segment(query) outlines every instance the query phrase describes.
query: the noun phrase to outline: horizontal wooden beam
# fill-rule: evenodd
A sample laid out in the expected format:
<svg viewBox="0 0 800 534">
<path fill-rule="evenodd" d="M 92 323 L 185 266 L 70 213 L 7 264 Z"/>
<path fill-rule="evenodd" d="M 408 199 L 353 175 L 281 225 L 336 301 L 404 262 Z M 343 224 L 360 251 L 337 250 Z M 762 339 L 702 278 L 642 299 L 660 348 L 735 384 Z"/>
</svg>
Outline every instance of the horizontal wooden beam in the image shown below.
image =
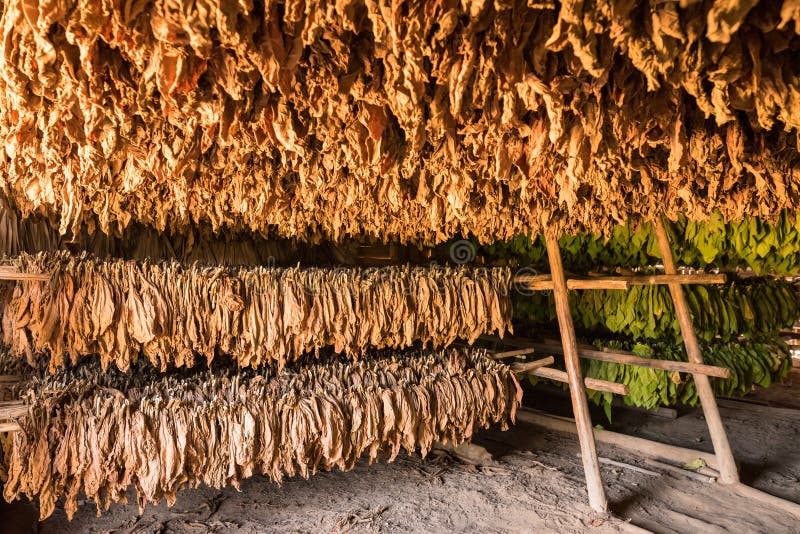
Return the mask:
<svg viewBox="0 0 800 534">
<path fill-rule="evenodd" d="M 17 423 L 11 422 L 0 422 L 0 433 L 6 433 L 17 432 L 21 431 L 21 427 Z"/>
<path fill-rule="evenodd" d="M 682 372 L 716 377 L 726 379 L 730 378 L 730 369 L 712 365 L 645 358 L 640 357 L 625 351 L 613 351 L 606 349 L 599 351 L 580 344 L 578 353 L 581 358 L 643 367 L 662 370 Z M 560 345 L 535 342 L 527 338 L 512 336 L 507 336 L 502 340 L 509 345 L 532 348 L 538 352 L 562 355 L 564 350 Z"/>
<path fill-rule="evenodd" d="M 679 284 L 724 284 L 728 277 L 724 274 L 713 274 L 700 273 L 696 274 L 677 274 L 602 276 L 583 278 L 567 278 L 567 287 L 571 290 L 626 290 L 633 286 Z M 514 283 L 524 285 L 528 290 L 544 291 L 553 289 L 553 283 L 550 275 L 521 275 L 514 278 Z"/>
<path fill-rule="evenodd" d="M 519 363 L 512 365 L 512 370 L 516 373 L 529 373 L 534 370 L 554 364 L 555 360 L 552 356 L 529 362 Z"/>
<path fill-rule="evenodd" d="M 523 348 L 523 349 L 501 352 L 496 353 L 491 356 L 495 359 L 503 359 L 512 357 L 523 356 L 531 354 L 535 352 L 535 348 Z"/>
<path fill-rule="evenodd" d="M 571 278 L 566 281 L 568 290 L 597 290 L 601 289 L 610 290 L 627 290 L 629 286 L 627 281 L 617 276 L 611 277 L 577 278 Z M 550 275 L 521 275 L 514 278 L 514 283 L 522 285 L 528 290 L 541 291 L 553 290 L 554 286 Z"/>
<path fill-rule="evenodd" d="M 50 273 L 29 273 L 20 271 L 14 267 L 8 266 L 0 266 L 0 280 L 32 281 L 46 281 L 50 279 Z"/>
<path fill-rule="evenodd" d="M 597 277 L 599 278 L 576 279 L 569 279 L 566 281 L 568 290 L 627 290 L 629 287 L 629 283 L 625 280 L 618 277 Z"/>
<path fill-rule="evenodd" d="M 724 274 L 718 274 L 698 273 L 696 274 L 669 274 L 647 275 L 627 275 L 623 277 L 628 281 L 630 285 L 664 285 L 674 283 L 685 285 L 714 284 L 725 284 L 728 277 Z"/>
<path fill-rule="evenodd" d="M 730 379 L 730 369 L 722 367 L 696 363 L 654 359 L 641 357 L 620 352 L 600 351 L 589 349 L 579 349 L 579 355 L 581 358 L 642 367 L 661 370 L 682 372 L 716 377 L 726 379 Z"/>
<path fill-rule="evenodd" d="M 10 401 L 8 402 L 0 402 L 0 420 L 11 419 L 24 416 L 28 414 L 28 407 L 23 402 L 17 401 Z"/>
<path fill-rule="evenodd" d="M 669 445 L 633 436 L 595 428 L 594 433 L 595 439 L 599 442 L 625 449 L 645 457 L 660 459 L 674 462 L 678 464 L 689 464 L 701 458 L 709 467 L 716 469 L 718 465 L 714 454 Z M 517 420 L 549 429 L 561 432 L 576 434 L 577 431 L 574 420 L 549 415 L 522 407 L 517 412 Z"/>
<path fill-rule="evenodd" d="M 584 386 L 588 389 L 599 391 L 608 392 L 620 395 L 628 395 L 629 390 L 627 385 L 591 378 L 584 378 Z M 543 378 L 565 383 L 568 383 L 568 377 L 566 372 L 546 367 L 542 367 L 529 372 L 528 374 Z"/>
</svg>

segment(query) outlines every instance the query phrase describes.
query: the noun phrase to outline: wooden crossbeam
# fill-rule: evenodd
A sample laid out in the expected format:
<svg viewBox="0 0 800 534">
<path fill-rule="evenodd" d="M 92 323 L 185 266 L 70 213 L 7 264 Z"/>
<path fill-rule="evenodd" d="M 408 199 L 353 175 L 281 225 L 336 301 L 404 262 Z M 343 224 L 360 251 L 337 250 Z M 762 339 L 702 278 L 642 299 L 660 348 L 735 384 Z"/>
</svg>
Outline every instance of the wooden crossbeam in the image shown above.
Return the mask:
<svg viewBox="0 0 800 534">
<path fill-rule="evenodd" d="M 9 420 L 24 416 L 28 414 L 28 407 L 23 401 L 4 401 L 0 403 L 0 433 L 15 432 L 20 431 L 21 427 L 15 422 Z"/>
<path fill-rule="evenodd" d="M 522 374 L 526 373 L 530 374 L 534 370 L 547 366 L 551 365 L 555 362 L 554 357 L 551 356 L 530 362 L 518 363 L 512 365 L 512 370 L 516 373 Z"/>
<path fill-rule="evenodd" d="M 717 469 L 717 459 L 713 454 L 687 449 L 610 431 L 596 429 L 594 433 L 597 441 L 636 452 L 646 457 L 651 457 L 683 464 L 693 462 L 699 458 L 712 468 Z M 526 423 L 532 424 L 556 431 L 575 434 L 576 432 L 574 423 L 572 419 L 548 415 L 524 407 L 517 411 L 517 419 Z"/>
<path fill-rule="evenodd" d="M 516 363 L 511 366 L 513 372 L 517 374 L 525 374 L 556 381 L 564 383 L 568 383 L 568 376 L 566 372 L 560 370 L 549 368 L 555 362 L 554 357 L 551 356 L 530 362 Z M 584 386 L 588 389 L 614 393 L 620 395 L 627 395 L 629 392 L 628 386 L 618 383 L 591 378 L 584 378 Z"/>
<path fill-rule="evenodd" d="M 666 285 L 676 283 L 685 285 L 690 284 L 724 284 L 727 280 L 726 274 L 714 274 L 699 273 L 695 274 L 674 274 L 603 276 L 584 278 L 570 278 L 566 280 L 568 290 L 628 290 L 631 286 L 644 285 Z M 521 275 L 514 278 L 516 284 L 524 285 L 527 289 L 538 291 L 553 290 L 553 283 L 551 275 Z"/>
<path fill-rule="evenodd" d="M 500 352 L 494 354 L 491 356 L 495 359 L 503 359 L 512 357 L 523 356 L 531 354 L 535 352 L 535 348 L 521 348 L 523 349 Z"/>
<path fill-rule="evenodd" d="M 601 351 L 579 344 L 578 354 L 580 358 L 603 361 L 669 371 L 673 371 L 710 376 L 726 379 L 730 378 L 730 369 L 722 367 L 703 364 L 646 358 L 639 357 L 630 352 L 605 349 Z M 557 354 L 563 354 L 563 347 L 550 343 L 541 343 L 525 338 L 513 336 L 507 336 L 502 341 L 512 346 L 527 347 L 538 352 Z M 481 336 L 487 340 L 494 338 Z"/>
<path fill-rule="evenodd" d="M 629 389 L 627 385 L 598 379 L 590 378 L 583 378 L 585 388 L 600 391 L 612 393 L 625 396 L 629 394 Z M 527 373 L 538 377 L 552 380 L 564 383 L 569 383 L 568 375 L 566 372 L 547 367 L 543 367 L 534 370 Z"/>
<path fill-rule="evenodd" d="M 571 278 L 566 281 L 567 289 L 572 290 L 599 289 L 614 290 L 626 290 L 629 286 L 628 282 L 620 277 L 612 276 L 608 277 L 582 278 Z M 520 275 L 514 278 L 514 283 L 524 285 L 526 289 L 538 291 L 553 290 L 554 284 L 551 275 Z"/>
<path fill-rule="evenodd" d="M 698 375 L 712 376 L 725 379 L 729 379 L 731 374 L 730 369 L 722 367 L 690 362 L 683 362 L 644 358 L 634 355 L 613 351 L 600 351 L 589 349 L 580 349 L 579 352 L 581 358 L 642 367 L 661 370 L 683 372 Z"/>
<path fill-rule="evenodd" d="M 720 274 L 696 273 L 697 274 L 670 274 L 648 275 L 628 275 L 624 276 L 630 285 L 666 285 L 675 283 L 683 285 L 695 285 L 699 284 L 708 285 L 716 285 L 726 283 L 728 277 L 724 274 Z"/>
<path fill-rule="evenodd" d="M 4 402 L 0 402 L 0 420 L 14 419 L 15 418 L 27 415 L 28 411 L 28 407 L 23 402 L 17 401 L 8 401 Z"/>
<path fill-rule="evenodd" d="M 720 476 L 720 482 L 724 484 L 734 484 L 740 482 L 737 468 L 724 426 L 721 419 L 712 387 L 707 376 L 698 373 L 694 379 L 719 466 Z M 703 365 L 703 359 L 692 321 L 685 295 L 682 286 L 678 283 L 671 283 L 669 287 L 688 357 L 690 362 Z M 656 218 L 653 225 L 664 268 L 666 274 L 677 274 L 672 251 L 665 229 L 664 222 L 660 218 Z"/>
<path fill-rule="evenodd" d="M 50 279 L 50 273 L 30 273 L 22 272 L 11 266 L 0 266 L 0 280 L 27 281 L 46 281 Z"/>
</svg>

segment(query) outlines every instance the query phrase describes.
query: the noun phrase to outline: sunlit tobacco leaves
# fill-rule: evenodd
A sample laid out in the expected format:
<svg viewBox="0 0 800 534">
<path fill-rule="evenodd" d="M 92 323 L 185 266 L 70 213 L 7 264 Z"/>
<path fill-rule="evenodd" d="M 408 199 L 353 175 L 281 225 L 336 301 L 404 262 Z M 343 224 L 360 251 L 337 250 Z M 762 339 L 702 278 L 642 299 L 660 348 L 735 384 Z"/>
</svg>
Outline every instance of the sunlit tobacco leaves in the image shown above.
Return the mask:
<svg viewBox="0 0 800 534">
<path fill-rule="evenodd" d="M 356 234 L 430 244 L 460 233 L 488 242 L 556 226 L 564 230 L 609 231 L 613 224 L 661 213 L 701 219 L 717 208 L 726 221 L 750 214 L 773 219 L 780 209 L 800 207 L 796 190 L 800 179 L 797 129 L 800 124 L 800 79 L 797 58 L 800 11 L 793 0 L 781 2 L 532 2 L 287 1 L 249 2 L 84 0 L 47 3 L 13 0 L 3 3 L 0 55 L 0 186 L 23 213 L 38 212 L 57 220 L 64 231 L 81 227 L 116 232 L 136 220 L 162 230 L 182 231 L 195 223 L 315 241 Z"/>
</svg>

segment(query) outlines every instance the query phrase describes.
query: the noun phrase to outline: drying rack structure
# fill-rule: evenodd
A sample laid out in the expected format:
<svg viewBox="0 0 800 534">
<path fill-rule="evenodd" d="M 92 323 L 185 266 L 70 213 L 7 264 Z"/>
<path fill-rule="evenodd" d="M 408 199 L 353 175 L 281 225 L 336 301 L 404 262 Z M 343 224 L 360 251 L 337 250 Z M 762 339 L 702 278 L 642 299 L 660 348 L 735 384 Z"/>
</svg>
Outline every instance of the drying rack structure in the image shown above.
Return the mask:
<svg viewBox="0 0 800 534">
<path fill-rule="evenodd" d="M 678 274 L 670 245 L 663 222 L 658 218 L 654 223 L 655 232 L 664 267 L 664 275 L 630 276 L 610 276 L 583 278 L 569 278 L 565 275 L 557 235 L 546 234 L 546 245 L 551 274 L 543 276 L 519 276 L 514 281 L 530 290 L 553 290 L 562 346 L 534 342 L 528 339 L 510 336 L 501 341 L 519 349 L 494 354 L 495 358 L 508 358 L 540 352 L 563 355 L 566 372 L 546 367 L 554 362 L 553 356 L 534 361 L 516 364 L 512 367 L 519 373 L 568 383 L 586 481 L 590 506 L 597 512 L 608 512 L 608 503 L 601 477 L 593 427 L 590 416 L 585 388 L 622 395 L 628 394 L 627 385 L 589 378 L 583 379 L 580 364 L 582 358 L 693 374 L 713 445 L 720 484 L 739 484 L 738 471 L 710 382 L 709 376 L 727 378 L 731 375 L 728 369 L 704 364 L 682 285 L 689 284 L 721 284 L 727 280 L 724 274 Z M 569 290 L 624 290 L 633 285 L 656 285 L 668 285 L 680 326 L 689 362 L 680 362 L 642 358 L 631 353 L 619 351 L 600 351 L 578 345 L 568 299 Z"/>
<path fill-rule="evenodd" d="M 730 378 L 730 369 L 704 364 L 701 352 L 682 286 L 689 284 L 723 284 L 726 280 L 725 274 L 678 274 L 663 221 L 656 219 L 653 224 L 664 267 L 664 275 L 603 276 L 579 278 L 567 277 L 564 270 L 557 235 L 546 234 L 546 244 L 551 275 L 518 275 L 513 283 L 530 290 L 552 290 L 554 296 L 562 344 L 542 343 L 516 336 L 507 336 L 501 340 L 490 336 L 482 336 L 483 340 L 498 341 L 517 349 L 494 353 L 492 358 L 501 359 L 526 356 L 536 353 L 563 355 L 566 372 L 550 367 L 555 361 L 553 356 L 512 364 L 515 373 L 549 379 L 568 384 L 575 421 L 559 418 L 547 422 L 545 417 L 523 410 L 518 415 L 522 420 L 564 431 L 572 431 L 578 435 L 590 506 L 597 512 L 607 513 L 609 509 L 596 448 L 596 431 L 592 426 L 585 388 L 621 395 L 628 395 L 627 385 L 582 376 L 580 358 L 693 374 L 714 449 L 714 455 L 671 446 L 602 430 L 602 440 L 618 445 L 664 452 L 663 456 L 690 458 L 705 458 L 719 471 L 719 483 L 735 486 L 750 497 L 777 505 L 800 517 L 800 506 L 740 484 L 737 467 L 708 377 Z M 569 290 L 624 290 L 635 285 L 668 285 L 678 319 L 689 362 L 681 362 L 643 358 L 629 352 L 600 350 L 578 344 L 568 301 Z M 15 419 L 25 416 L 28 408 L 23 402 L 5 400 L 0 396 L 0 432 L 13 432 L 21 430 Z M 50 280 L 50 273 L 26 273 L 7 266 L 0 266 L 0 280 L 43 282 Z M 21 379 L 16 376 L 0 375 L 0 392 Z"/>
</svg>

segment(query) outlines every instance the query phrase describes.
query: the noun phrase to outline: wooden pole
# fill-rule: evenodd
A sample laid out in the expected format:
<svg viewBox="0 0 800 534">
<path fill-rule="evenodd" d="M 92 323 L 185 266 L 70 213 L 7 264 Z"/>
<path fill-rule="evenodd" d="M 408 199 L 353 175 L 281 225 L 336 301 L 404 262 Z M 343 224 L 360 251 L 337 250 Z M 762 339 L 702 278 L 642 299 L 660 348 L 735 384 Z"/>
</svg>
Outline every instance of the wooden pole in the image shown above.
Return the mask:
<svg viewBox="0 0 800 534">
<path fill-rule="evenodd" d="M 697 273 L 695 274 L 674 274 L 652 275 L 627 275 L 623 277 L 631 285 L 665 285 L 675 283 L 685 285 L 698 284 L 702 284 L 706 285 L 711 284 L 724 284 L 727 280 L 726 274 L 715 274 Z"/>
<path fill-rule="evenodd" d="M 730 378 L 730 370 L 727 368 L 696 363 L 688 362 L 682 362 L 645 358 L 613 351 L 600 351 L 588 349 L 579 349 L 580 358 L 630 365 L 655 369 L 690 373 L 697 375 L 713 376 L 726 379 Z"/>
<path fill-rule="evenodd" d="M 719 482 L 725 484 L 734 484 L 739 482 L 739 475 L 733 455 L 710 382 L 707 376 L 698 373 L 694 379 L 719 465 L 720 477 Z M 689 361 L 693 363 L 702 364 L 703 360 L 682 286 L 676 283 L 669 285 Z M 654 222 L 654 229 L 666 274 L 677 274 L 672 252 L 663 221 L 657 217 Z"/>
<path fill-rule="evenodd" d="M 618 290 L 626 290 L 629 286 L 628 281 L 622 277 L 616 276 L 609 276 L 581 279 L 567 279 L 567 288 L 570 290 L 593 289 Z M 550 275 L 521 275 L 514 278 L 514 283 L 524 285 L 526 289 L 538 291 L 553 290 L 554 283 Z"/>
<path fill-rule="evenodd" d="M 572 403 L 580 445 L 584 472 L 586 478 L 589 502 L 592 509 L 604 513 L 608 511 L 608 504 L 603 485 L 590 416 L 578 354 L 577 341 L 569 305 L 567 284 L 565 279 L 558 241 L 554 234 L 546 233 L 546 245 L 553 282 L 554 297 L 562 341 Z"/>
<path fill-rule="evenodd" d="M 545 367 L 554 363 L 554 358 L 551 356 L 544 358 L 534 361 L 522 363 L 517 363 L 511 366 L 513 372 L 522 374 L 523 373 L 529 373 L 532 371 Z"/>
<path fill-rule="evenodd" d="M 698 273 L 696 274 L 675 274 L 641 275 L 600 276 L 584 278 L 571 278 L 567 280 L 567 289 L 572 290 L 596 289 L 615 290 L 627 290 L 630 286 L 643 285 L 666 285 L 674 283 L 685 284 L 724 284 L 728 277 L 724 274 L 716 274 Z M 515 284 L 524 284 L 528 290 L 553 290 L 553 282 L 550 275 L 521 275 L 514 278 Z"/>
<path fill-rule="evenodd" d="M 628 290 L 628 282 L 618 277 L 605 277 L 594 279 L 571 279 L 567 280 L 567 288 L 570 290 L 593 290 L 597 289 L 614 290 Z"/>
<path fill-rule="evenodd" d="M 584 378 L 584 387 L 587 389 L 612 393 L 625 396 L 629 394 L 629 389 L 627 385 L 593 378 Z M 527 374 L 533 375 L 538 377 L 557 381 L 570 384 L 568 374 L 560 370 L 546 367 L 542 367 L 527 372 Z"/>
<path fill-rule="evenodd" d="M 496 353 L 491 355 L 493 359 L 503 359 L 512 357 L 523 356 L 531 354 L 535 352 L 535 348 L 523 348 L 523 349 L 501 352 Z"/>
<path fill-rule="evenodd" d="M 28 407 L 23 403 L 15 401 L 7 401 L 5 402 L 0 402 L 0 420 L 11 419 L 24 416 L 28 414 Z"/>
<path fill-rule="evenodd" d="M 680 464 L 687 464 L 701 458 L 707 465 L 714 469 L 718 468 L 717 459 L 713 454 L 665 444 L 637 437 L 606 430 L 595 430 L 595 437 L 598 442 L 622 448 L 646 457 L 670 461 Z M 556 417 L 531 410 L 527 408 L 520 408 L 517 413 L 517 420 L 552 430 L 573 434 L 577 432 L 576 427 L 571 419 Z"/>
<path fill-rule="evenodd" d="M 643 358 L 627 352 L 607 349 L 601 351 L 587 348 L 579 345 L 578 353 L 580 358 L 649 368 L 669 371 L 673 371 L 717 377 L 726 379 L 730 377 L 730 372 L 728 368 L 697 363 Z M 530 350 L 544 353 L 563 354 L 563 348 L 554 344 L 537 342 L 523 338 L 512 336 L 507 336 L 502 341 L 512 346 L 524 346 L 528 348 L 519 350 Z M 507 353 L 496 353 L 496 357 Z M 508 351 L 509 354 L 517 351 Z"/>
<path fill-rule="evenodd" d="M 27 273 L 18 271 L 15 267 L 7 266 L 0 266 L 0 280 L 31 281 L 46 281 L 50 279 L 50 273 Z"/>
<path fill-rule="evenodd" d="M 17 423 L 11 422 L 0 423 L 0 433 L 5 433 L 16 432 L 21 431 L 21 427 Z"/>
</svg>

